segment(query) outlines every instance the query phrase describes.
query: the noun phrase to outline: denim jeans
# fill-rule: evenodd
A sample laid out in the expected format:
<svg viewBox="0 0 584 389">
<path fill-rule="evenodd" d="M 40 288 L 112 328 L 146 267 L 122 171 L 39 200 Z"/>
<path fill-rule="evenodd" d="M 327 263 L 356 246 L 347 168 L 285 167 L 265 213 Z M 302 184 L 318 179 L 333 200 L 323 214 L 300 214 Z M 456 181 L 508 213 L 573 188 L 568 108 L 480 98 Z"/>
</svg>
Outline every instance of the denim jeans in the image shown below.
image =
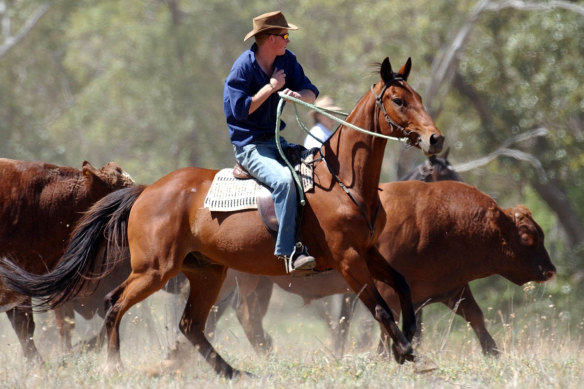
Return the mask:
<svg viewBox="0 0 584 389">
<path fill-rule="evenodd" d="M 275 211 L 279 227 L 274 254 L 290 256 L 294 248 L 296 237 L 297 195 L 297 191 L 294 179 L 289 169 L 280 156 L 275 139 L 271 139 L 242 146 L 234 146 L 236 160 L 255 178 L 270 188 L 275 206 Z M 288 143 L 281 137 L 281 147 L 285 150 Z"/>
</svg>

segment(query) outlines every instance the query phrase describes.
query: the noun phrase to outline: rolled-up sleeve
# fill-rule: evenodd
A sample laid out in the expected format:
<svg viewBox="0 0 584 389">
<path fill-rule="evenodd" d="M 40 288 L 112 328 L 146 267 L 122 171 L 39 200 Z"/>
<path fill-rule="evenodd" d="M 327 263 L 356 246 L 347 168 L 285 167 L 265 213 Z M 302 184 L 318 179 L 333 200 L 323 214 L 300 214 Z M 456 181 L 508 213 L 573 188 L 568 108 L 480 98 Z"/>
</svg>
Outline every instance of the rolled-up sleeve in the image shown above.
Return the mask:
<svg viewBox="0 0 584 389">
<path fill-rule="evenodd" d="M 249 93 L 249 84 L 238 69 L 234 69 L 226 80 L 226 86 L 225 86 L 231 111 L 235 119 L 240 120 L 246 120 L 249 115 L 249 110 L 251 103 L 252 97 Z"/>
</svg>

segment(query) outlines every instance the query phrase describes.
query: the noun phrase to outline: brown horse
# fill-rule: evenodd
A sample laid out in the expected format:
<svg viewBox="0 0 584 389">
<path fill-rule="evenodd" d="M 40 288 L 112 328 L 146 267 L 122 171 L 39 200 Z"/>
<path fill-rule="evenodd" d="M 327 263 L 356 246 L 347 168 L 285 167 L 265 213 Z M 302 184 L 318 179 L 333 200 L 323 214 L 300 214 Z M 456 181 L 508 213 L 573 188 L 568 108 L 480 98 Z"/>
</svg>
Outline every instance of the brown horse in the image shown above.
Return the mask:
<svg viewBox="0 0 584 389">
<path fill-rule="evenodd" d="M 379 250 L 390 265 L 403 275 L 410 286 L 413 303 L 419 314 L 424 306 L 433 303 L 443 303 L 467 321 L 475 332 L 484 354 L 498 355 L 497 345 L 486 328 L 483 314 L 474 297 L 469 285 L 470 281 L 496 274 L 500 275 L 519 285 L 530 281 L 545 282 L 554 277 L 556 271 L 545 248 L 543 232 L 526 207 L 520 206 L 503 210 L 489 196 L 466 184 L 450 181 L 423 183 L 413 181 L 380 184 L 380 197 L 388 218 L 378 241 Z M 348 287 L 335 271 L 301 279 L 290 277 L 260 277 L 229 270 L 225 284 L 237 285 L 239 292 L 235 309 L 246 335 L 256 350 L 261 353 L 270 352 L 271 338 L 263 329 L 262 320 L 266 313 L 274 282 L 284 290 L 301 296 L 306 302 L 335 294 L 347 293 Z M 395 315 L 399 315 L 400 305 L 395 292 L 376 281 L 378 288 Z M 373 278 L 380 273 L 372 271 Z M 343 314 L 350 316 L 350 309 Z"/>
<path fill-rule="evenodd" d="M 0 257 L 6 257 L 29 272 L 37 274 L 43 273 L 55 267 L 62 255 L 74 225 L 85 211 L 96 201 L 115 190 L 134 185 L 132 178 L 115 163 L 111 162 L 96 170 L 89 162 L 83 161 L 81 169 L 41 162 L 25 161 L 0 158 Z M 33 340 L 35 327 L 29 296 L 8 291 L 0 279 L 0 310 L 6 312 L 21 344 L 24 356 L 28 359 L 37 359 L 39 355 Z M 56 311 L 58 322 L 62 323 L 63 311 Z"/>
<path fill-rule="evenodd" d="M 182 272 L 190 282 L 190 293 L 179 328 L 218 374 L 230 377 L 243 373 L 232 368 L 217 352 L 205 336 L 204 329 L 207 316 L 219 293 L 227 268 L 255 274 L 286 275 L 285 266 L 273 256 L 274 240 L 263 224 L 256 210 L 224 213 L 211 212 L 202 205 L 217 171 L 192 167 L 176 170 L 147 187 L 115 193 L 93 207 L 72 238 L 71 246 L 60 266 L 45 276 L 30 276 L 5 262 L 2 273 L 12 288 L 34 296 L 46 296 L 48 305 L 58 304 L 81 290 L 85 281 L 101 269 L 92 260 L 92 251 L 96 250 L 104 233 L 110 237 L 119 236 L 105 227 L 120 227 L 129 211 L 127 235 L 131 258 L 132 273 L 109 297 L 110 308 L 105 319 L 108 338 L 108 361 L 110 367 L 121 366 L 119 347 L 119 326 L 123 315 L 132 306 L 163 287 L 169 279 Z M 405 138 L 428 154 L 441 152 L 443 137 L 424 108 L 420 97 L 407 82 L 411 66 L 410 60 L 395 74 L 387 57 L 380 66 L 381 79 L 360 100 L 346 120 L 353 125 L 373 131 L 366 134 L 343 124 L 323 146 L 323 159 L 314 166 L 315 190 L 307 195 L 301 226 L 305 242 L 317 260 L 316 270 L 336 269 L 353 290 L 360 293 L 360 299 L 392 337 L 394 354 L 399 362 L 416 360 L 410 342 L 415 332 L 415 318 L 408 285 L 399 273 L 387 266 L 374 245 L 385 221 L 378 193 L 378 187 L 382 161 L 387 139 L 376 135 Z M 403 317 L 403 334 L 399 329 L 389 308 L 379 294 L 372 280 L 369 267 L 381 272 L 375 276 L 392 286 L 399 294 Z M 111 216 L 119 220 L 108 224 Z"/>
<path fill-rule="evenodd" d="M 271 336 L 264 330 L 262 321 L 267 311 L 274 283 L 281 285 L 283 289 L 302 297 L 306 303 L 332 294 L 340 300 L 340 310 L 338 319 L 333 319 L 327 309 L 323 308 L 322 316 L 325 320 L 333 333 L 335 351 L 342 356 L 344 352 L 344 347 L 357 297 L 355 293 L 351 292 L 346 283 L 339 275 L 313 277 L 305 279 L 299 279 L 295 277 L 272 277 L 244 274 L 233 270 L 229 270 L 217 301 L 206 323 L 206 334 L 213 334 L 218 320 L 228 306 L 232 305 L 248 339 L 258 354 L 265 354 L 271 351 L 272 343 Z M 416 180 L 426 182 L 431 182 L 448 180 L 461 181 L 460 177 L 448 160 L 449 149 L 440 156 L 432 155 L 401 177 L 400 181 Z M 421 324 L 421 310 L 417 310 L 416 314 L 418 331 Z M 175 282 L 180 285 L 187 280 L 182 277 L 176 277 Z"/>
</svg>

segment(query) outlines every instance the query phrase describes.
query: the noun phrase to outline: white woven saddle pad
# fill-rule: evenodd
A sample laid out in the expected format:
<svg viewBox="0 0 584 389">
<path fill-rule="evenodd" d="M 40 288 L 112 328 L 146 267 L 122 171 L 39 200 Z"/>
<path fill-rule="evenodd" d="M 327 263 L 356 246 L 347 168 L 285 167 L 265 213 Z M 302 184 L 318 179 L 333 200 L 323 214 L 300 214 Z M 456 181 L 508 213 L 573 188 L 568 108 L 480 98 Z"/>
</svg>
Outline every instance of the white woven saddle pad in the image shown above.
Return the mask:
<svg viewBox="0 0 584 389">
<path fill-rule="evenodd" d="M 216 175 L 204 201 L 204 207 L 210 209 L 210 211 L 221 211 L 225 212 L 258 208 L 256 197 L 259 190 L 269 190 L 254 179 L 238 179 L 234 177 L 232 168 L 226 168 L 219 171 Z M 313 188 L 312 166 L 304 162 L 300 164 L 300 177 L 305 192 L 312 190 Z"/>
<path fill-rule="evenodd" d="M 256 194 L 262 187 L 255 179 L 248 179 L 242 180 L 234 177 L 232 168 L 226 168 L 219 171 L 216 175 L 204 201 L 204 207 L 208 208 L 212 211 L 232 211 L 248 209 L 257 209 Z"/>
</svg>

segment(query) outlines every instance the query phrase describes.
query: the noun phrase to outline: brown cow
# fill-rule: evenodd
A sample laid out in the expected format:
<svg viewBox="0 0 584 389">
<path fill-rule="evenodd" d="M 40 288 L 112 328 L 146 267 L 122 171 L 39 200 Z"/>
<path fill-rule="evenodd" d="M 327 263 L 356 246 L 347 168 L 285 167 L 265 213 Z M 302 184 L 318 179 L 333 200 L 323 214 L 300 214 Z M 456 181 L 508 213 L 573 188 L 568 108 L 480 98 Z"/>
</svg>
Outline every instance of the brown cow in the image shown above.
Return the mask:
<svg viewBox="0 0 584 389">
<path fill-rule="evenodd" d="M 74 224 L 93 203 L 112 191 L 135 184 L 130 176 L 112 161 L 99 169 L 95 169 L 89 162 L 84 161 L 81 169 L 59 166 L 47 163 L 23 161 L 0 158 L 0 257 L 5 257 L 32 273 L 44 273 L 52 269 L 61 257 Z M 30 297 L 16 294 L 4 288 L 0 279 L 0 309 L 6 312 L 22 346 L 23 352 L 27 359 L 40 358 L 33 340 L 35 326 L 33 321 Z"/>
<path fill-rule="evenodd" d="M 554 277 L 556 271 L 544 246 L 543 232 L 526 207 L 520 205 L 510 209 L 501 209 L 491 197 L 466 184 L 452 181 L 429 183 L 411 181 L 381 184 L 380 198 L 387 215 L 387 222 L 379 240 L 379 251 L 408 281 L 415 307 L 437 302 L 443 303 L 467 320 L 475 332 L 485 354 L 498 354 L 497 345 L 485 327 L 483 314 L 473 296 L 468 283 L 473 280 L 498 274 L 519 285 L 530 281 L 545 282 Z M 349 289 L 335 271 L 301 279 L 294 277 L 258 277 L 229 270 L 225 284 L 238 283 L 240 296 L 237 315 L 249 340 L 259 352 L 270 351 L 271 339 L 262 328 L 262 319 L 265 314 L 274 282 L 286 291 L 300 295 L 307 301 L 345 292 Z M 392 289 L 377 281 L 377 286 L 397 318 L 400 310 L 399 302 Z M 372 275 L 378 273 L 371 268 Z"/>
</svg>

